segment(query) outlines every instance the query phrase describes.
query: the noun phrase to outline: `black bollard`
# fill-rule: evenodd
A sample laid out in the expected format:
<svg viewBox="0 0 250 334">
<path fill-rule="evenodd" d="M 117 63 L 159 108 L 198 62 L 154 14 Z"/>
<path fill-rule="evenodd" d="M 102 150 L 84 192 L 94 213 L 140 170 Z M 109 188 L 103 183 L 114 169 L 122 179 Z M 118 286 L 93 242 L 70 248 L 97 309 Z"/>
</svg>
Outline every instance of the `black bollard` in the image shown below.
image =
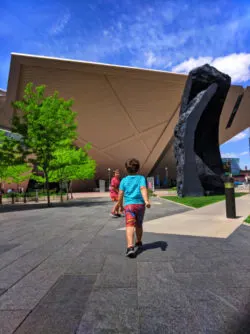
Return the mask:
<svg viewBox="0 0 250 334">
<path fill-rule="evenodd" d="M 234 185 L 234 181 L 232 178 L 228 178 L 225 183 L 225 189 L 226 207 L 226 217 L 229 218 L 236 218 L 236 211 L 235 198 Z"/>
</svg>

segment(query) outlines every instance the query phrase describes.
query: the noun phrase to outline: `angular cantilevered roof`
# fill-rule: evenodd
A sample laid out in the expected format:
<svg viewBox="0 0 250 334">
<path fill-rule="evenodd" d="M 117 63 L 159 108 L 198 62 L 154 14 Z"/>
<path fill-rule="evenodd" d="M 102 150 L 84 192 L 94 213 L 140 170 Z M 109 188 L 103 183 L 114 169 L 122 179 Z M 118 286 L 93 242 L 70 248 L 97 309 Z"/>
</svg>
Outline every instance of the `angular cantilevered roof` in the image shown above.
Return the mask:
<svg viewBox="0 0 250 334">
<path fill-rule="evenodd" d="M 78 130 L 79 136 L 76 144 L 82 146 L 88 142 L 92 143 L 91 155 L 95 158 L 99 167 L 98 171 L 101 175 L 106 168 L 123 168 L 125 159 L 135 156 L 140 160 L 144 171 L 148 172 L 154 162 L 163 149 L 165 142 L 158 142 L 163 134 L 169 133 L 169 126 L 174 126 L 182 92 L 186 81 L 186 76 L 167 72 L 146 70 L 141 69 L 76 61 L 16 54 L 12 54 L 7 94 L 6 116 L 10 119 L 13 111 L 10 102 L 21 98 L 26 84 L 31 81 L 36 85 L 46 84 L 47 88 L 47 93 L 50 94 L 57 89 L 62 97 L 75 99 L 73 109 L 77 112 Z"/>
</svg>

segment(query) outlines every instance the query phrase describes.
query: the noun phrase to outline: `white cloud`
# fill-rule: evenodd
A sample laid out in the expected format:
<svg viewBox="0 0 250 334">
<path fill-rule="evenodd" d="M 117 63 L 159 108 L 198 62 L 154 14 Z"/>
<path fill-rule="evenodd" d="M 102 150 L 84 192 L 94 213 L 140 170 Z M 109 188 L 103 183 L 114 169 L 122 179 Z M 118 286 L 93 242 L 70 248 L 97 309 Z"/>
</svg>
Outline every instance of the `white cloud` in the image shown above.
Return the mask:
<svg viewBox="0 0 250 334">
<path fill-rule="evenodd" d="M 53 35 L 57 35 L 61 33 L 64 29 L 68 23 L 71 17 L 70 13 L 68 12 L 66 12 L 60 17 L 52 27 L 50 30 L 50 34 Z"/>
<path fill-rule="evenodd" d="M 242 156 L 249 155 L 249 151 L 245 151 L 243 152 L 242 152 L 238 155 Z"/>
<path fill-rule="evenodd" d="M 225 143 L 233 142 L 237 142 L 246 138 L 247 138 L 248 135 L 246 130 L 244 131 L 243 131 L 238 134 L 232 138 L 228 141 Z"/>
<path fill-rule="evenodd" d="M 234 153 L 223 153 L 221 154 L 222 158 L 237 158 L 237 155 Z"/>
<path fill-rule="evenodd" d="M 180 64 L 186 58 L 191 63 L 195 62 L 196 66 L 201 65 L 204 61 L 209 62 L 215 59 L 212 55 L 217 55 L 234 52 L 236 45 L 243 44 L 248 36 L 248 27 L 250 16 L 250 10 L 242 10 L 231 17 L 231 11 L 227 4 L 209 7 L 201 3 L 195 5 L 195 11 L 192 5 L 183 2 L 183 4 L 168 0 L 167 5 L 164 1 L 157 5 L 145 6 L 132 2 L 127 6 L 124 12 L 120 9 L 118 14 L 113 10 L 113 19 L 104 21 L 93 19 L 86 34 L 76 28 L 74 36 L 62 41 L 60 49 L 57 47 L 58 41 L 46 41 L 42 53 L 45 54 L 47 50 L 56 55 L 95 61 L 110 62 L 110 56 L 113 62 L 121 56 L 125 60 L 124 64 L 133 66 L 166 69 L 171 70 L 172 64 Z M 65 45 L 69 46 L 70 51 L 65 53 Z M 202 57 L 202 54 L 206 54 L 210 50 L 209 57 Z M 188 70 L 190 66 L 185 64 Z M 98 11 L 98 6 L 94 9 Z M 94 16 L 97 17 L 97 11 Z M 238 68 L 235 72 L 237 74 Z"/>
<path fill-rule="evenodd" d="M 143 65 L 149 68 L 156 67 L 161 67 L 166 68 L 167 66 L 171 66 L 171 63 L 167 64 L 166 63 L 166 59 L 163 57 L 157 56 L 151 51 L 144 53 L 145 61 L 144 59 Z M 139 66 L 140 66 L 139 62 L 138 64 L 135 64 Z"/>
<path fill-rule="evenodd" d="M 250 78 L 250 53 L 243 53 L 235 54 L 236 53 L 223 57 L 217 58 L 213 60 L 212 65 L 217 68 L 219 70 L 228 74 L 231 76 L 233 82 L 245 82 L 249 80 Z"/>
<path fill-rule="evenodd" d="M 154 53 L 150 51 L 151 52 L 147 52 L 145 53 L 146 61 L 146 66 L 151 67 L 157 60 L 157 59 L 154 54 Z"/>
<path fill-rule="evenodd" d="M 192 58 L 177 65 L 172 68 L 172 71 L 180 73 L 187 73 L 196 67 L 202 66 L 207 63 L 213 66 L 219 70 L 231 76 L 233 82 L 242 83 L 250 80 L 250 53 L 240 53 L 238 54 L 234 53 L 223 57 L 214 58 L 210 57 L 204 57 Z"/>
<path fill-rule="evenodd" d="M 182 73 L 187 73 L 191 71 L 191 70 L 195 68 L 203 65 L 208 63 L 210 65 L 213 59 L 212 57 L 200 57 L 196 59 L 194 58 L 190 58 L 190 59 L 179 64 L 173 67 L 172 70 L 173 72 Z"/>
<path fill-rule="evenodd" d="M 51 2 L 47 5 L 24 7 L 23 11 L 12 17 L 8 16 L 9 10 L 2 15 L 0 22 L 0 36 L 5 35 L 15 46 L 15 51 L 69 58 L 121 64 L 134 66 L 183 71 L 187 72 L 194 67 L 199 66 L 206 62 L 213 63 L 220 69 L 231 75 L 234 81 L 245 82 L 249 76 L 249 53 L 234 54 L 235 50 L 244 51 L 250 36 L 249 24 L 250 20 L 250 3 L 242 4 L 236 11 L 233 4 L 225 0 L 221 0 L 209 7 L 205 1 L 190 2 L 185 0 L 151 1 L 149 6 L 139 1 L 125 0 L 119 3 L 109 0 L 109 5 L 105 7 L 105 18 L 103 14 L 103 8 L 100 0 L 93 4 L 82 1 L 83 16 L 73 16 L 75 11 L 70 12 L 65 6 L 56 2 Z M 14 4 L 11 11 L 16 12 Z M 18 32 L 22 32 L 22 38 L 19 37 Z"/>
</svg>

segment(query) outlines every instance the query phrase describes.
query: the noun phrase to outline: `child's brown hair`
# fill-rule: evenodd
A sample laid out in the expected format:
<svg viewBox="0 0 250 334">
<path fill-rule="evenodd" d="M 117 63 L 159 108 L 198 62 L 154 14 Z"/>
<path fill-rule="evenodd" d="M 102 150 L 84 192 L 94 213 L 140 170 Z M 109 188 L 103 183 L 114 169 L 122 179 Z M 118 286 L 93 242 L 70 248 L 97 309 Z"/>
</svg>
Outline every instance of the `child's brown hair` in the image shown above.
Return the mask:
<svg viewBox="0 0 250 334">
<path fill-rule="evenodd" d="M 125 164 L 126 169 L 129 174 L 135 174 L 139 171 L 140 167 L 140 163 L 137 159 L 133 158 L 132 159 L 128 159 Z"/>
</svg>

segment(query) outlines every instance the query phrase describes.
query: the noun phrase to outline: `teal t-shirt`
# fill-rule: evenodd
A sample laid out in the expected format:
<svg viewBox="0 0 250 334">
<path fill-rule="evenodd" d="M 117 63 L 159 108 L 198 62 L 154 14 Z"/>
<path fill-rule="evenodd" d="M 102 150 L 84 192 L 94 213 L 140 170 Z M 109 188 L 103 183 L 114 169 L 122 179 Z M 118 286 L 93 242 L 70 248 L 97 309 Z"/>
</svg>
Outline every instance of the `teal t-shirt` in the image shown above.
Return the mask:
<svg viewBox="0 0 250 334">
<path fill-rule="evenodd" d="M 129 175 L 124 178 L 121 181 L 119 189 L 124 192 L 124 205 L 137 204 L 144 204 L 144 200 L 141 194 L 141 192 L 140 188 L 142 187 L 146 187 L 146 180 L 144 176 L 140 175 Z"/>
</svg>

